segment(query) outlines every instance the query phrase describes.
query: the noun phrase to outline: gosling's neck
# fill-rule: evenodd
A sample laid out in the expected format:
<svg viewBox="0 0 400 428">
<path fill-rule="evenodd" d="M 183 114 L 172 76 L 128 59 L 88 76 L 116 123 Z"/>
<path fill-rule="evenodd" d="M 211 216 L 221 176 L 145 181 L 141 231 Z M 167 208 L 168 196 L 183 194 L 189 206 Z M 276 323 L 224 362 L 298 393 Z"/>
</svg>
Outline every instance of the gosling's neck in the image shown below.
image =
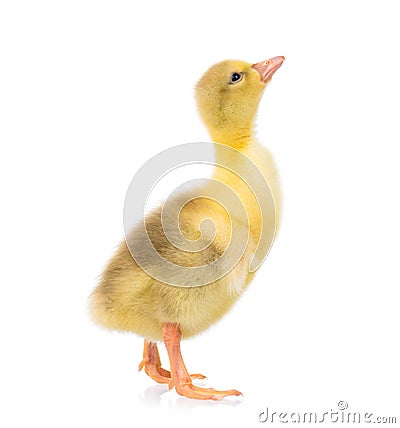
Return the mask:
<svg viewBox="0 0 400 428">
<path fill-rule="evenodd" d="M 264 176 L 268 183 L 272 192 L 274 198 L 276 209 L 276 220 L 279 225 L 281 199 L 278 172 L 272 155 L 267 148 L 262 145 L 257 141 L 252 123 L 247 126 L 232 126 L 226 129 L 222 128 L 209 128 L 209 134 L 214 142 L 226 145 L 240 151 L 256 165 Z M 216 168 L 214 172 L 214 178 L 224 182 L 231 183 L 235 182 L 236 190 L 241 194 L 241 186 L 231 178 L 230 174 L 222 168 Z M 231 163 L 233 159 L 226 159 L 227 154 L 225 150 L 220 150 L 216 146 L 215 155 L 216 164 L 225 165 Z M 231 165 L 235 170 L 235 165 Z"/>
<path fill-rule="evenodd" d="M 209 134 L 213 142 L 221 144 L 222 146 L 227 146 L 239 151 L 247 156 L 252 147 L 259 145 L 254 137 L 253 124 L 252 122 L 247 124 L 240 123 L 238 126 L 232 123 L 225 127 L 208 127 Z M 228 161 L 229 163 L 233 162 L 235 157 L 231 158 L 226 150 L 221 150 L 216 144 L 215 153 L 215 159 L 217 163 L 223 165 Z M 234 167 L 233 163 L 231 167 Z"/>
<path fill-rule="evenodd" d="M 252 141 L 253 137 L 253 128 L 250 124 L 248 125 L 239 125 L 235 126 L 235 125 L 227 127 L 214 127 L 208 129 L 212 141 L 232 147 L 240 151 L 245 151 L 248 147 Z"/>
</svg>

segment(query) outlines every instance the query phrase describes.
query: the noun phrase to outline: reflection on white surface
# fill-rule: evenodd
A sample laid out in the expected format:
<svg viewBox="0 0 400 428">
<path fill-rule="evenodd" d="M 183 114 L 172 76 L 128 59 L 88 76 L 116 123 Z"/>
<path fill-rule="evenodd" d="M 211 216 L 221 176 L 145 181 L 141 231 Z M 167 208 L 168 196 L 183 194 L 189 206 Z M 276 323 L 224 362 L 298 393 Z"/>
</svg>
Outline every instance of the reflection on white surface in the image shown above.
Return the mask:
<svg viewBox="0 0 400 428">
<path fill-rule="evenodd" d="M 157 384 L 146 388 L 143 392 L 138 394 L 138 398 L 144 403 L 142 404 L 150 405 L 153 407 L 159 407 L 160 405 L 161 398 L 162 394 L 168 392 L 168 386 L 166 385 L 161 385 Z"/>
<path fill-rule="evenodd" d="M 196 408 L 203 407 L 232 406 L 237 406 L 243 402 L 243 397 L 227 397 L 223 400 L 218 401 L 208 400 L 195 400 L 180 396 L 174 391 L 169 391 L 167 385 L 161 385 L 157 384 L 152 386 L 147 387 L 142 393 L 138 392 L 138 399 L 145 405 L 156 408 L 161 407 L 161 402 L 164 398 L 169 408 L 180 410 L 186 412 Z"/>
</svg>

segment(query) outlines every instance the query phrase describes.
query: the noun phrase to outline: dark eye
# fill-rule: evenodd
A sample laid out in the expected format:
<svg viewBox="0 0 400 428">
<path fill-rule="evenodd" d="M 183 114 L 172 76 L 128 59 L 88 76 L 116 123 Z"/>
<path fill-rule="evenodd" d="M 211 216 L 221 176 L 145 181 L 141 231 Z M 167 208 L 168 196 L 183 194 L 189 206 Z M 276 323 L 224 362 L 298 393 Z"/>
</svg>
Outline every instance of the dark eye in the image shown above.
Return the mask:
<svg viewBox="0 0 400 428">
<path fill-rule="evenodd" d="M 243 74 L 242 73 L 234 72 L 233 74 L 232 72 L 230 79 L 230 83 L 233 84 L 237 83 L 242 80 L 243 76 Z"/>
</svg>

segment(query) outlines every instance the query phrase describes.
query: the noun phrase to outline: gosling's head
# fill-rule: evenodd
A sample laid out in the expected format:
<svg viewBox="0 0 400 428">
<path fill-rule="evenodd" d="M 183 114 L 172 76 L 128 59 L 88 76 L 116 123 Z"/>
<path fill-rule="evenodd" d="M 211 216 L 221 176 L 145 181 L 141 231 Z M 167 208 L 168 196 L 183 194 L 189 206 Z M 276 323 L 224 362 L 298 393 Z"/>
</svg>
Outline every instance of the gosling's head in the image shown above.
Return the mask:
<svg viewBox="0 0 400 428">
<path fill-rule="evenodd" d="M 197 84 L 195 93 L 200 115 L 208 129 L 212 138 L 217 142 L 227 143 L 229 139 L 241 138 L 245 139 L 247 134 L 250 135 L 257 109 L 264 90 L 273 75 L 282 64 L 285 59 L 282 55 L 256 64 L 252 64 L 238 60 L 227 60 L 213 65 L 202 77 Z"/>
</svg>

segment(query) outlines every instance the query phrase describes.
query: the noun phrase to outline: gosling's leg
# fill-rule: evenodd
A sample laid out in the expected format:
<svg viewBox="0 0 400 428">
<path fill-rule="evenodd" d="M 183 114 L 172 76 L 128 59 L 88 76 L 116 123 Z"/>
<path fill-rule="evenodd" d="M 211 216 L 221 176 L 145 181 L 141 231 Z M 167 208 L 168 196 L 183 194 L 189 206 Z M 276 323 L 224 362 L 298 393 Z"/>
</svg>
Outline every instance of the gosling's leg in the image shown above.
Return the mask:
<svg viewBox="0 0 400 428">
<path fill-rule="evenodd" d="M 171 381 L 169 385 L 170 390 L 174 385 L 178 394 L 189 398 L 220 400 L 227 396 L 235 395 L 236 396 L 242 395 L 239 391 L 232 389 L 230 390 L 220 391 L 210 388 L 203 388 L 193 385 L 191 376 L 188 373 L 182 358 L 180 348 L 181 332 L 178 324 L 165 323 L 163 327 L 162 331 L 170 362 L 171 370 Z"/>
<path fill-rule="evenodd" d="M 143 359 L 139 365 L 139 372 L 143 367 L 146 374 L 158 383 L 167 384 L 171 381 L 171 373 L 161 367 L 161 363 L 158 350 L 156 343 L 145 340 L 144 341 Z"/>
<path fill-rule="evenodd" d="M 161 367 L 161 363 L 158 350 L 156 343 L 145 340 L 144 341 L 143 359 L 139 365 L 139 371 L 144 368 L 146 374 L 158 383 L 167 384 L 171 383 L 171 375 L 170 371 L 166 370 Z M 198 374 L 194 374 L 190 376 L 193 379 L 205 379 L 205 376 Z"/>
</svg>

